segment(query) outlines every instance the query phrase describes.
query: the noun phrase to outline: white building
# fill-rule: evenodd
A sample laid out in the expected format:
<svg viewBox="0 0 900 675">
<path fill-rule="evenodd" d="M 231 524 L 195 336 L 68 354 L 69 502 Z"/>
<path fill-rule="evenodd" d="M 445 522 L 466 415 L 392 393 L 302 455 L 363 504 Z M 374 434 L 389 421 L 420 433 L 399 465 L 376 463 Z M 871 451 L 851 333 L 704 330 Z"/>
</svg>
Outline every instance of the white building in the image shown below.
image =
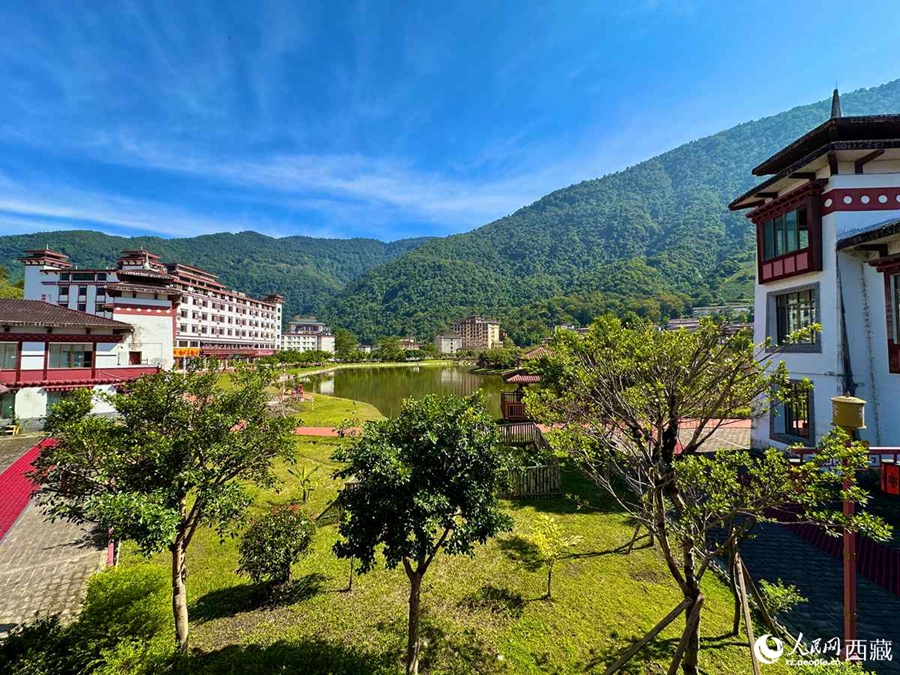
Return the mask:
<svg viewBox="0 0 900 675">
<path fill-rule="evenodd" d="M 314 317 L 296 317 L 288 323 L 286 329 L 281 338 L 281 350 L 293 350 L 302 352 L 311 351 L 322 351 L 334 353 L 335 349 L 335 341 L 330 328 Z"/>
<path fill-rule="evenodd" d="M 132 338 L 141 327 L 97 315 L 93 315 L 37 300 L 0 299 L 0 418 L 7 420 L 18 418 L 26 429 L 39 427 L 43 418 L 65 394 L 76 388 L 90 388 L 96 392 L 114 393 L 118 386 L 143 375 L 157 372 L 158 366 L 135 363 Z M 113 412 L 107 403 L 96 401 L 94 411 L 98 413 Z"/>
<path fill-rule="evenodd" d="M 442 354 L 454 354 L 462 349 L 462 338 L 458 333 L 446 332 L 436 336 L 435 341 L 435 346 L 438 352 Z"/>
<path fill-rule="evenodd" d="M 859 435 L 874 446 L 900 446 L 900 416 L 894 413 L 900 394 L 900 115 L 841 117 L 839 98 L 835 90 L 831 118 L 758 165 L 752 173 L 769 178 L 734 201 L 730 209 L 752 209 L 747 215 L 757 230 L 757 282 L 755 294 L 755 340 L 760 343 L 768 337 L 784 351 L 782 358 L 794 379 L 810 378 L 815 389 L 794 406 L 781 406 L 754 424 L 751 440 L 756 447 L 774 446 L 783 448 L 792 442 L 813 445 L 830 430 L 831 397 L 847 392 L 867 400 L 866 429 Z M 784 336 L 814 321 L 823 327 L 817 338 L 805 344 L 784 345 Z"/>
<path fill-rule="evenodd" d="M 143 250 L 123 251 L 114 269 L 74 269 L 65 254 L 46 249 L 27 251 L 21 260 L 25 265 L 25 298 L 45 301 L 75 310 L 127 322 L 135 327 L 130 340 L 135 364 L 157 365 L 169 369 L 177 358 L 181 360 L 196 357 L 254 357 L 272 354 L 278 346 L 282 315 L 282 296 L 272 295 L 260 300 L 226 288 L 215 275 L 196 267 L 176 263 L 163 264 L 156 255 Z"/>
</svg>

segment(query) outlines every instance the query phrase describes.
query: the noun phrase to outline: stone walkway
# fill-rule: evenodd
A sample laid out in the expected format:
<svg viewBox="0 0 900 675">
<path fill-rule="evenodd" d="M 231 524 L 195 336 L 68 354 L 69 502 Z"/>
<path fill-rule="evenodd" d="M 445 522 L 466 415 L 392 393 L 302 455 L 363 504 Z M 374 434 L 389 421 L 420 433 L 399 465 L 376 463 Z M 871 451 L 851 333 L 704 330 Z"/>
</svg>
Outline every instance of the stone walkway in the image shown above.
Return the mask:
<svg viewBox="0 0 900 675">
<path fill-rule="evenodd" d="M 795 635 L 802 631 L 806 639 L 822 638 L 823 643 L 831 637 L 842 637 L 843 595 L 843 581 L 841 564 L 785 527 L 777 524 L 760 524 L 754 531 L 757 535 L 742 545 L 741 552 L 748 569 L 755 578 L 773 582 L 777 580 L 796 585 L 809 602 L 797 606 L 784 621 Z M 866 667 L 880 674 L 900 674 L 900 599 L 864 577 L 858 577 L 858 638 L 867 641 L 883 639 L 893 642 L 893 661 L 866 662 Z"/>
<path fill-rule="evenodd" d="M 25 506 L 12 526 L 0 540 L 0 636 L 14 626 L 34 617 L 35 613 L 45 614 L 60 613 L 64 619 L 72 618 L 81 603 L 87 578 L 105 564 L 105 548 L 97 546 L 89 540 L 87 529 L 67 522 L 48 523 L 33 500 Z M 0 440 L 0 470 L 7 469 L 25 452 L 38 441 L 39 437 L 15 437 Z M 8 472 L 0 474 L 0 493 L 3 489 L 4 477 L 8 483 L 11 477 Z"/>
</svg>

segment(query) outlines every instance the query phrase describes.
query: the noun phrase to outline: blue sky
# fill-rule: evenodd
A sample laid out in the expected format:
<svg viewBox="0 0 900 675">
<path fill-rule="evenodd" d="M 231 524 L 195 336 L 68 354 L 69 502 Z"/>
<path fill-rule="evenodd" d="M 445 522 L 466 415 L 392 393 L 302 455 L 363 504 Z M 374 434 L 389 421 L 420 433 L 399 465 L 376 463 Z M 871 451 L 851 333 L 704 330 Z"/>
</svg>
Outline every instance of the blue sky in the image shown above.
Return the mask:
<svg viewBox="0 0 900 675">
<path fill-rule="evenodd" d="M 688 141 L 745 121 L 827 97 L 836 82 L 844 92 L 900 78 L 900 53 L 895 46 L 900 6 L 895 2 L 716 2 L 651 0 L 575 2 L 302 2 L 100 1 L 77 3 L 1 0 L 0 11 L 0 234 L 83 227 L 118 234 L 177 236 L 250 229 L 274 236 L 297 234 L 328 237 L 369 236 L 387 240 L 420 235 L 443 235 L 468 230 L 507 214 L 557 188 L 615 171 Z"/>
</svg>

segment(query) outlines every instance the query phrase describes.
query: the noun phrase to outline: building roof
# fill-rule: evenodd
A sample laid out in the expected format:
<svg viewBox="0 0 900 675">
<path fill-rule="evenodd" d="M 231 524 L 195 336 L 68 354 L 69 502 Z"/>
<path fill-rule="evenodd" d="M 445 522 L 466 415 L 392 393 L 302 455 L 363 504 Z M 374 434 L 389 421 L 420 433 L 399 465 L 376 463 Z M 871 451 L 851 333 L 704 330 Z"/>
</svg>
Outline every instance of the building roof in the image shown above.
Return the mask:
<svg viewBox="0 0 900 675">
<path fill-rule="evenodd" d="M 78 327 L 83 328 L 110 328 L 131 331 L 133 326 L 126 323 L 54 305 L 43 301 L 18 299 L 0 299 L 0 326 Z"/>
<path fill-rule="evenodd" d="M 132 276 L 170 281 L 174 280 L 173 276 L 169 274 L 155 270 L 139 269 L 124 269 L 120 270 L 116 270 L 117 277 Z"/>
<path fill-rule="evenodd" d="M 114 282 L 106 285 L 106 291 L 128 291 L 132 292 L 156 294 L 177 295 L 181 295 L 181 291 L 177 289 L 166 286 L 159 286 L 139 284 L 124 282 Z"/>
<path fill-rule="evenodd" d="M 525 353 L 522 358 L 527 360 L 540 359 L 540 358 L 549 357 L 552 353 L 549 349 L 544 346 L 538 346 Z"/>
<path fill-rule="evenodd" d="M 892 140 L 900 139 L 900 114 L 863 116 L 833 117 L 824 122 L 765 160 L 752 170 L 752 174 L 759 176 L 777 174 L 798 160 L 829 143 L 844 142 L 862 142 Z"/>
<path fill-rule="evenodd" d="M 877 223 L 845 233 L 837 242 L 836 247 L 839 250 L 850 248 L 880 239 L 900 234 L 900 218 L 894 218 Z"/>
<path fill-rule="evenodd" d="M 540 382 L 540 376 L 536 374 L 531 374 L 522 369 L 517 369 L 512 371 L 507 372 L 502 375 L 504 382 L 508 384 L 534 384 Z"/>
</svg>

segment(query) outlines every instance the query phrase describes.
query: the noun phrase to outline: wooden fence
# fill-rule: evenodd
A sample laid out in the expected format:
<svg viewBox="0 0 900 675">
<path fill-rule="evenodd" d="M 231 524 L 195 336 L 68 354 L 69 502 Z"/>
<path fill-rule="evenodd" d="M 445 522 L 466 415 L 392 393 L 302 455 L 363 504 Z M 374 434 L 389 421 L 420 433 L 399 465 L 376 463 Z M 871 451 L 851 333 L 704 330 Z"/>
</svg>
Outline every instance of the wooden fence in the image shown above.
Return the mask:
<svg viewBox="0 0 900 675">
<path fill-rule="evenodd" d="M 508 473 L 508 489 L 501 494 L 506 498 L 538 498 L 562 495 L 560 471 L 559 466 L 555 459 L 545 465 L 510 469 Z M 539 427 L 530 421 L 520 423 L 507 423 L 499 425 L 504 442 L 510 444 L 534 444 L 538 449 L 549 450 L 549 445 Z"/>
<path fill-rule="evenodd" d="M 559 464 L 555 462 L 547 465 L 508 470 L 508 483 L 507 490 L 502 493 L 503 498 L 538 498 L 558 496 L 562 494 Z"/>
</svg>

